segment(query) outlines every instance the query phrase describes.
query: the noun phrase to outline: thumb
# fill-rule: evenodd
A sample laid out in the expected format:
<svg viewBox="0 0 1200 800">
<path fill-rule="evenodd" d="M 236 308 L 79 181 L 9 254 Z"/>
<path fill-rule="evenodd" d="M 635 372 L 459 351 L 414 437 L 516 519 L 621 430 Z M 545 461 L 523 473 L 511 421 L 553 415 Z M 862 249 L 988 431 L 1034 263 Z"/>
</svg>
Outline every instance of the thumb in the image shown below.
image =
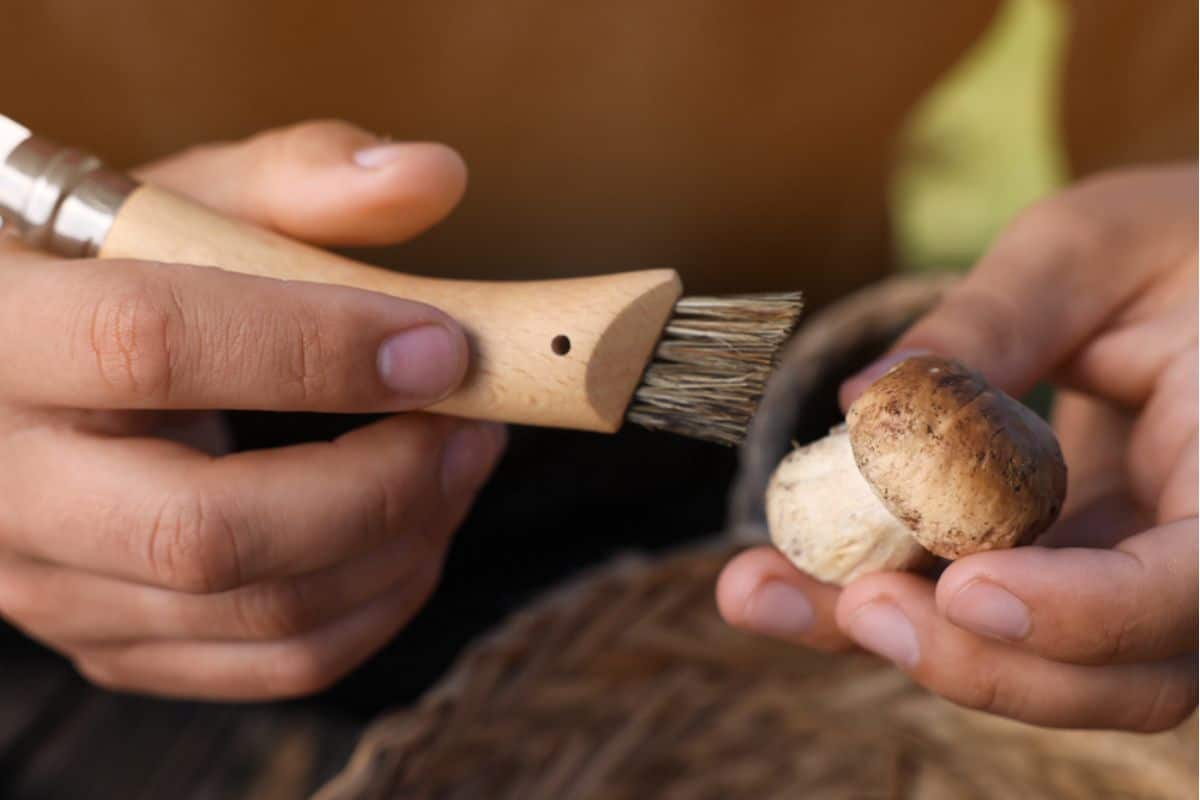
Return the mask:
<svg viewBox="0 0 1200 800">
<path fill-rule="evenodd" d="M 213 208 L 308 242 L 330 245 L 383 245 L 406 239 L 440 221 L 458 203 L 466 184 L 466 167 L 456 152 L 442 144 L 416 142 L 388 142 L 343 121 L 312 121 L 264 132 L 241 142 L 200 146 L 144 167 L 137 173 L 141 178 L 190 197 Z"/>
<path fill-rule="evenodd" d="M 1135 296 L 1162 259 L 1148 258 L 1139 237 L 1130 233 L 1143 222 L 1118 199 L 1129 192 L 1124 175 L 1093 181 L 1036 204 L 1021 214 L 1002 234 L 973 270 L 879 359 L 843 383 L 839 399 L 844 410 L 875 380 L 906 356 L 930 352 L 959 360 L 984 374 L 991 384 L 1013 396 L 1022 396 L 1040 380 L 1051 375 L 1089 343 L 1120 307 Z"/>
</svg>

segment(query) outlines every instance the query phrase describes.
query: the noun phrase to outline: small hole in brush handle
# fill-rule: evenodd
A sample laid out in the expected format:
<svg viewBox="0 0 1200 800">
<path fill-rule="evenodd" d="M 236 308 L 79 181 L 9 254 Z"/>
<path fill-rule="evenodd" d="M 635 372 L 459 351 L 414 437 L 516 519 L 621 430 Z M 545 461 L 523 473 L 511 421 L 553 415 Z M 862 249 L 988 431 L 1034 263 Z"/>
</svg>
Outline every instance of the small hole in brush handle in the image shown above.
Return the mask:
<svg viewBox="0 0 1200 800">
<path fill-rule="evenodd" d="M 551 342 L 551 349 L 556 355 L 563 356 L 569 353 L 571 346 L 570 339 L 565 335 L 558 335 L 553 338 Z"/>
</svg>

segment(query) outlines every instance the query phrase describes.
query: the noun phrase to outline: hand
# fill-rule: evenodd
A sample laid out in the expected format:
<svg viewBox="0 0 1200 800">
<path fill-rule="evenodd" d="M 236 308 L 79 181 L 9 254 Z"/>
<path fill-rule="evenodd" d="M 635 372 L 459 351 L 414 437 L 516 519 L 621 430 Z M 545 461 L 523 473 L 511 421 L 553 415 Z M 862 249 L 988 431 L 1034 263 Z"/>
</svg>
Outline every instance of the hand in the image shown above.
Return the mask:
<svg viewBox="0 0 1200 800">
<path fill-rule="evenodd" d="M 199 698 L 260 699 L 309 694 L 333 682 L 389 639 L 413 615 L 436 584 L 446 543 L 503 448 L 501 427 L 413 413 L 394 416 L 329 442 L 220 456 L 218 408 L 386 413 L 424 407 L 451 392 L 467 368 L 467 343 L 459 325 L 434 308 L 364 291 L 238 275 L 209 268 L 117 260 L 63 261 L 37 255 L 8 240 L 0 254 L 0 462 L 0 613 L 13 624 L 71 658 L 83 675 L 108 688 Z M 435 144 L 387 144 L 345 124 L 322 121 L 268 133 L 239 144 L 201 148 L 147 168 L 142 177 L 297 238 L 325 244 L 392 243 L 443 218 L 461 196 L 466 172 L 456 153 Z"/>
<path fill-rule="evenodd" d="M 1179 724 L 1197 704 L 1197 177 L 1195 168 L 1157 168 L 1099 176 L 1034 206 L 1014 222 L 961 285 L 896 343 L 891 355 L 843 384 L 843 409 L 892 363 L 915 350 L 935 351 L 979 368 L 998 387 L 1018 397 L 1045 378 L 1059 389 L 1052 419 L 1068 464 L 1070 485 L 1064 518 L 1032 547 L 967 556 L 949 566 L 935 583 L 919 576 L 892 572 L 865 576 L 841 590 L 806 577 L 770 547 L 748 551 L 727 565 L 718 584 L 719 609 L 730 623 L 806 646 L 835 650 L 857 644 L 894 662 L 918 682 L 956 703 L 1041 725 L 1157 731 Z"/>
</svg>

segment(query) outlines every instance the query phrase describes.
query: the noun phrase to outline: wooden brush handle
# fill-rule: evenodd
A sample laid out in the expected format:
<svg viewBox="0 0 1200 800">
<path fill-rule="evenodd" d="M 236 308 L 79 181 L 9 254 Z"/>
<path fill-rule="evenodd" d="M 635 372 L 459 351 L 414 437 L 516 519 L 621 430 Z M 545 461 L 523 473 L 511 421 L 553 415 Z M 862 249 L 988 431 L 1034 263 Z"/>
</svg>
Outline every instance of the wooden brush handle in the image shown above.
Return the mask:
<svg viewBox="0 0 1200 800">
<path fill-rule="evenodd" d="M 463 386 L 429 411 L 495 421 L 612 432 L 618 428 L 682 288 L 674 270 L 653 270 L 587 278 L 523 282 L 481 282 L 441 280 L 405 275 L 359 263 L 228 218 L 166 190 L 144 184 L 125 200 L 100 250 L 101 257 L 123 257 L 210 266 L 253 275 L 357 287 L 435 306 L 455 318 L 466 329 L 472 352 L 471 366 Z"/>
</svg>

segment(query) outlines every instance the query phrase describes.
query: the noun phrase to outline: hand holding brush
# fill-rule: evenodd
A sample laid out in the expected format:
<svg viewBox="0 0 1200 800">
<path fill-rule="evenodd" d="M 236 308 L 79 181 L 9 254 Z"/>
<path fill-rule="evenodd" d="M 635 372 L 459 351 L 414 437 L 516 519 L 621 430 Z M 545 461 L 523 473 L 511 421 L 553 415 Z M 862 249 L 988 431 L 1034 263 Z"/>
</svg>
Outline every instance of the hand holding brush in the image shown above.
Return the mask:
<svg viewBox="0 0 1200 800">
<path fill-rule="evenodd" d="M 153 185 L 141 185 L 102 166 L 96 159 L 37 137 L 12 121 L 0 116 L 0 211 L 32 245 L 65 255 L 144 259 L 212 267 L 270 278 L 317 282 L 365 289 L 433 305 L 463 325 L 471 348 L 470 370 L 456 391 L 429 407 L 431 411 L 479 419 L 612 432 L 627 418 L 645 426 L 734 445 L 741 441 L 779 349 L 795 325 L 801 309 L 799 294 L 680 299 L 682 288 L 677 272 L 661 269 L 558 281 L 484 282 L 440 280 L 400 274 L 354 262 L 217 213 L 175 193 Z"/>
<path fill-rule="evenodd" d="M 68 657 L 96 683 L 126 690 L 190 697 L 260 699 L 311 693 L 339 678 L 394 635 L 416 613 L 437 581 L 445 548 L 504 446 L 503 426 L 410 412 L 369 424 L 334 441 L 222 455 L 219 408 L 393 412 L 427 407 L 485 418 L 615 428 L 624 414 L 619 391 L 601 403 L 586 381 L 597 353 L 613 356 L 604 372 L 628 380 L 628 403 L 656 346 L 671 357 L 702 359 L 696 370 L 703 385 L 707 360 L 738 347 L 758 377 L 769 361 L 769 347 L 753 346 L 744 333 L 703 321 L 659 341 L 679 288 L 673 273 L 659 271 L 614 279 L 543 285 L 446 285 L 353 264 L 309 245 L 391 244 L 437 222 L 456 203 L 465 183 L 462 161 L 438 145 L 387 143 L 341 123 L 313 123 L 178 155 L 137 173 L 142 189 L 78 154 L 32 140 L 20 126 L 6 125 L 0 181 L 8 231 L 23 236 L 0 235 L 0 297 L 0 489 L 0 616 Z M 689 393 L 692 403 L 723 403 L 720 381 Z M 402 287 L 422 290 L 416 299 L 391 296 Z M 558 335 L 571 339 L 567 353 L 555 351 Z M 704 410 L 684 424 L 703 428 Z M 659 392 L 647 371 L 646 393 Z M 624 360 L 639 347 L 641 364 Z"/>
</svg>

